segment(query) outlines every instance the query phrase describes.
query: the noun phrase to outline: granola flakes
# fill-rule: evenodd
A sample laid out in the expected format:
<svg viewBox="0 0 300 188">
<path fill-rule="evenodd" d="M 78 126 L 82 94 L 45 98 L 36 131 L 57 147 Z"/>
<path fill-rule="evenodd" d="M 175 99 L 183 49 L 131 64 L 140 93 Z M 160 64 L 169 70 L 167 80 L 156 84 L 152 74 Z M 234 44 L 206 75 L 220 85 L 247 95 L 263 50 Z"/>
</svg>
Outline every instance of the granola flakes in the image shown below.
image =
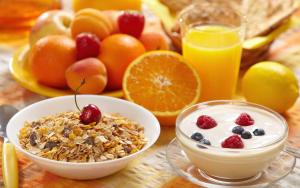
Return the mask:
<svg viewBox="0 0 300 188">
<path fill-rule="evenodd" d="M 64 112 L 59 114 L 43 117 L 37 121 L 29 122 L 25 122 L 24 126 L 19 133 L 19 141 L 22 147 L 23 148 L 36 155 L 46 158 L 60 161 L 77 162 L 94 162 L 110 160 L 125 157 L 142 149 L 147 142 L 144 133 L 144 128 L 137 123 L 117 114 L 105 114 L 99 123 L 92 123 L 88 125 L 82 124 L 79 119 L 80 112 Z"/>
</svg>

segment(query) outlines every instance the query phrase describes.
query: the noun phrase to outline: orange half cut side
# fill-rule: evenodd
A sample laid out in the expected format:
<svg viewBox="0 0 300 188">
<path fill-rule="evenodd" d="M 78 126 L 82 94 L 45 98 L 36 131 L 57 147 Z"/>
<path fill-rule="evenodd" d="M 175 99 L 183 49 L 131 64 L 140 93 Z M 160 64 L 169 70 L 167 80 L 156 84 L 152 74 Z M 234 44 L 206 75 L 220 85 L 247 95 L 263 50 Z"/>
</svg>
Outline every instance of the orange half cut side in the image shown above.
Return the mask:
<svg viewBox="0 0 300 188">
<path fill-rule="evenodd" d="M 126 70 L 123 80 L 123 91 L 126 99 L 142 106 L 151 111 L 159 120 L 162 125 L 174 125 L 177 115 L 185 108 L 198 102 L 200 97 L 201 87 L 200 78 L 194 69 L 193 69 L 183 61 L 183 57 L 177 53 L 169 51 L 153 51 L 144 54 L 132 62 Z"/>
</svg>

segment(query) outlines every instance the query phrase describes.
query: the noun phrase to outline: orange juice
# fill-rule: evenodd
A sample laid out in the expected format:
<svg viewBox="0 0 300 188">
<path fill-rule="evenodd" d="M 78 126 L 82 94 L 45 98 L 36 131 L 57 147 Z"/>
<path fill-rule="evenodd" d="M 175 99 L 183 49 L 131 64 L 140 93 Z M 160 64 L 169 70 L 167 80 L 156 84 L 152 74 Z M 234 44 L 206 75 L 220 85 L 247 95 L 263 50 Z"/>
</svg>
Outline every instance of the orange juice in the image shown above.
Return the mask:
<svg viewBox="0 0 300 188">
<path fill-rule="evenodd" d="M 209 25 L 204 26 L 199 26 L 191 28 L 188 30 L 183 38 L 183 54 L 185 61 L 196 69 L 202 81 L 202 86 L 201 101 L 221 99 L 232 99 L 235 93 L 241 57 L 242 48 L 241 41 L 238 31 L 225 26 Z"/>
</svg>

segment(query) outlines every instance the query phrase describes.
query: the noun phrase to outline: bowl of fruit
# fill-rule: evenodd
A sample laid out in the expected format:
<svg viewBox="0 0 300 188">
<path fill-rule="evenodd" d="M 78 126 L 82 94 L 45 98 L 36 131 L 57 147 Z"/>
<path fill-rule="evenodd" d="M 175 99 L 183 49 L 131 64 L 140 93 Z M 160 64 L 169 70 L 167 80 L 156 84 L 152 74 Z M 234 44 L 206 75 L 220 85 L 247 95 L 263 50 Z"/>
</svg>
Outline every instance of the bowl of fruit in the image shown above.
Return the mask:
<svg viewBox="0 0 300 188">
<path fill-rule="evenodd" d="M 103 177 L 114 173 L 122 169 L 131 161 L 140 155 L 154 144 L 158 138 L 160 133 L 160 126 L 158 121 L 153 114 L 144 108 L 136 104 L 123 100 L 107 96 L 89 95 L 81 95 L 75 98 L 72 96 L 57 97 L 41 101 L 31 105 L 18 112 L 9 122 L 7 128 L 8 138 L 20 152 L 41 167 L 48 171 L 60 176 L 73 179 L 93 179 Z"/>
<path fill-rule="evenodd" d="M 29 44 L 16 51 L 10 63 L 10 71 L 16 80 L 24 87 L 36 93 L 50 97 L 60 96 L 73 94 L 82 79 L 86 79 L 86 83 L 78 92 L 82 94 L 98 94 L 116 97 L 122 97 L 122 81 L 125 70 L 132 61 L 147 51 L 162 49 L 168 50 L 168 43 L 162 28 L 158 29 L 153 29 L 153 25 L 161 25 L 153 24 L 153 18 L 147 18 L 140 12 L 118 11 L 104 11 L 89 8 L 78 11 L 74 14 L 60 10 L 50 11 L 46 12 L 39 17 L 31 30 L 29 38 Z M 159 22 L 159 18 L 154 22 Z"/>
</svg>

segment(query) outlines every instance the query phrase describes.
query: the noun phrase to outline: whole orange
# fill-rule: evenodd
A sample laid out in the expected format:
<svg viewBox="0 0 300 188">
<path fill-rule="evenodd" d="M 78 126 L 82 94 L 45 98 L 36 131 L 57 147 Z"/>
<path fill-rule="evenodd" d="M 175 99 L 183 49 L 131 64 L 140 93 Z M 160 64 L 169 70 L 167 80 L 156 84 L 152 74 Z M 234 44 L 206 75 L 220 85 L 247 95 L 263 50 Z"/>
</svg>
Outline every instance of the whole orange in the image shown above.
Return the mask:
<svg viewBox="0 0 300 188">
<path fill-rule="evenodd" d="M 85 79 L 85 84 L 81 86 L 78 92 L 80 93 L 89 94 L 94 94 L 101 93 L 104 89 L 107 83 L 107 72 L 105 66 L 99 59 L 95 58 L 87 58 L 76 62 L 67 69 L 65 74 L 66 76 L 67 82 L 69 87 L 74 91 L 79 87 L 83 79 Z"/>
<path fill-rule="evenodd" d="M 164 36 L 163 35 L 163 34 L 157 32 L 153 32 L 147 31 L 148 32 L 143 32 L 139 39 L 145 47 L 146 51 L 163 50 L 169 50 L 169 47 L 168 42 Z"/>
<path fill-rule="evenodd" d="M 75 43 L 72 39 L 66 36 L 60 35 L 51 35 L 53 36 L 48 36 L 41 39 L 36 42 L 33 46 L 30 52 L 29 59 L 29 64 L 31 71 L 33 75 L 37 80 L 39 82 L 45 85 L 58 88 L 65 88 L 67 85 L 65 74 L 66 69 L 76 61 L 76 55 L 75 57 L 76 52 Z"/>
<path fill-rule="evenodd" d="M 100 60 L 104 63 L 107 69 L 108 75 L 108 80 L 107 89 L 113 90 L 122 88 L 122 80 L 126 69 L 131 62 L 146 51 L 143 45 L 140 41 L 133 37 L 125 34 L 114 34 L 104 39 L 101 44 L 101 52 L 99 56 Z"/>
</svg>

